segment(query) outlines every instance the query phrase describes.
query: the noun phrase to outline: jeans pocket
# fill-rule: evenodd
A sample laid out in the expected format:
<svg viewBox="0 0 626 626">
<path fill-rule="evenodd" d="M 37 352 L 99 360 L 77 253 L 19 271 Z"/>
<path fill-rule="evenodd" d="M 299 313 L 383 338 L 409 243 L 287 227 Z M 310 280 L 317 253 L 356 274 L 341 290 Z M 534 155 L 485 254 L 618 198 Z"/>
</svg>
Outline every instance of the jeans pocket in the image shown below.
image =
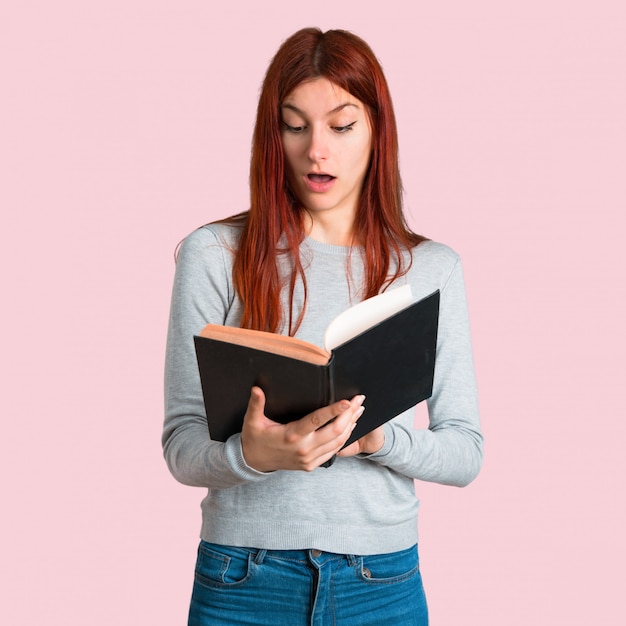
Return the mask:
<svg viewBox="0 0 626 626">
<path fill-rule="evenodd" d="M 251 552 L 244 549 L 218 545 L 201 541 L 199 546 L 195 572 L 195 579 L 199 584 L 211 587 L 230 587 L 242 584 L 251 577 L 253 566 L 253 560 Z"/>
<path fill-rule="evenodd" d="M 363 581 L 372 584 L 377 583 L 390 584 L 404 581 L 419 572 L 419 559 L 416 545 L 409 549 L 393 553 L 366 556 L 360 557 L 360 576 Z"/>
</svg>

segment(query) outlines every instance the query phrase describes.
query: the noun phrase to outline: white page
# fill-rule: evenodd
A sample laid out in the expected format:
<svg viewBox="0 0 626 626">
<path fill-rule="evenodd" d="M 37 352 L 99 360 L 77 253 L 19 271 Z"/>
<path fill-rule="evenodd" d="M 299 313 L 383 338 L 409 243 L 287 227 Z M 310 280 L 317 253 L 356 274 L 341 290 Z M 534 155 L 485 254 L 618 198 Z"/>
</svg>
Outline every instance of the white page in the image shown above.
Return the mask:
<svg viewBox="0 0 626 626">
<path fill-rule="evenodd" d="M 342 313 L 330 323 L 325 333 L 324 342 L 326 351 L 330 351 L 366 330 L 410 305 L 413 300 L 410 284 L 390 290 L 361 302 Z"/>
</svg>

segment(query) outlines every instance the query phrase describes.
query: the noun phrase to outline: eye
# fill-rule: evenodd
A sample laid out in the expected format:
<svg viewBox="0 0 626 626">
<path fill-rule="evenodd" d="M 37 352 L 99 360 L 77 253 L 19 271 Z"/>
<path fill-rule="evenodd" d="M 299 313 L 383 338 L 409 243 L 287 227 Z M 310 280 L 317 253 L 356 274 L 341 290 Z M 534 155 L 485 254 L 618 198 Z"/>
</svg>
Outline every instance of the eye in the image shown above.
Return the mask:
<svg viewBox="0 0 626 626">
<path fill-rule="evenodd" d="M 333 129 L 334 130 L 339 133 L 344 133 L 352 130 L 354 125 L 356 124 L 356 121 L 344 126 L 334 126 Z"/>
<path fill-rule="evenodd" d="M 305 126 L 291 126 L 284 122 L 283 123 L 284 129 L 288 132 L 296 134 L 303 132 L 306 128 Z"/>
</svg>

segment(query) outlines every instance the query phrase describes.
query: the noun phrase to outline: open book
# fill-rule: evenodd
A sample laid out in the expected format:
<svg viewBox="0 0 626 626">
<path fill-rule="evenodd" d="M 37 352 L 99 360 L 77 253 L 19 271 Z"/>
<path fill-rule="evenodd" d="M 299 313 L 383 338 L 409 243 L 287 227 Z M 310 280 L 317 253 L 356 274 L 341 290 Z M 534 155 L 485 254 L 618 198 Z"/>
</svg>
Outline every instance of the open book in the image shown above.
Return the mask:
<svg viewBox="0 0 626 626">
<path fill-rule="evenodd" d="M 266 395 L 266 416 L 282 423 L 287 423 L 340 399 L 349 399 L 358 394 L 365 394 L 365 410 L 346 446 L 432 394 L 438 322 L 439 291 L 413 303 L 409 285 L 385 292 L 351 307 L 330 323 L 325 334 L 325 349 L 293 337 L 260 331 L 208 324 L 194 339 L 211 439 L 222 441 L 240 431 L 252 385 L 259 385 Z"/>
</svg>

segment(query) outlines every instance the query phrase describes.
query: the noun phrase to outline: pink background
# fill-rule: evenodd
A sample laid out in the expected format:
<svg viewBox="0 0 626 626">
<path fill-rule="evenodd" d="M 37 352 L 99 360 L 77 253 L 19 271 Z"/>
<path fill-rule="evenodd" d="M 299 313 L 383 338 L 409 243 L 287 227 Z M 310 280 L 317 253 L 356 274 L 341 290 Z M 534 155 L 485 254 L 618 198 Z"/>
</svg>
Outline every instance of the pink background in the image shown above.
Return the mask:
<svg viewBox="0 0 626 626">
<path fill-rule="evenodd" d="M 457 249 L 465 261 L 486 444 L 485 468 L 475 483 L 463 490 L 418 483 L 422 504 L 420 525 L 423 571 L 434 626 L 618 625 L 626 623 L 624 603 L 625 514 L 624 495 L 624 227 L 626 203 L 626 12 L 623 1 L 387 0 L 380 4 L 346 1 L 256 3 L 144 0 L 4 0 L 0 9 L 0 172 L 2 305 L 1 587 L 0 623 L 12 625 L 107 626 L 185 624 L 199 527 L 202 491 L 178 485 L 167 472 L 160 450 L 163 351 L 176 243 L 197 225 L 247 208 L 248 154 L 257 94 L 266 65 L 282 39 L 304 25 L 349 28 L 370 42 L 387 72 L 397 112 L 407 205 L 414 228 Z"/>
</svg>

